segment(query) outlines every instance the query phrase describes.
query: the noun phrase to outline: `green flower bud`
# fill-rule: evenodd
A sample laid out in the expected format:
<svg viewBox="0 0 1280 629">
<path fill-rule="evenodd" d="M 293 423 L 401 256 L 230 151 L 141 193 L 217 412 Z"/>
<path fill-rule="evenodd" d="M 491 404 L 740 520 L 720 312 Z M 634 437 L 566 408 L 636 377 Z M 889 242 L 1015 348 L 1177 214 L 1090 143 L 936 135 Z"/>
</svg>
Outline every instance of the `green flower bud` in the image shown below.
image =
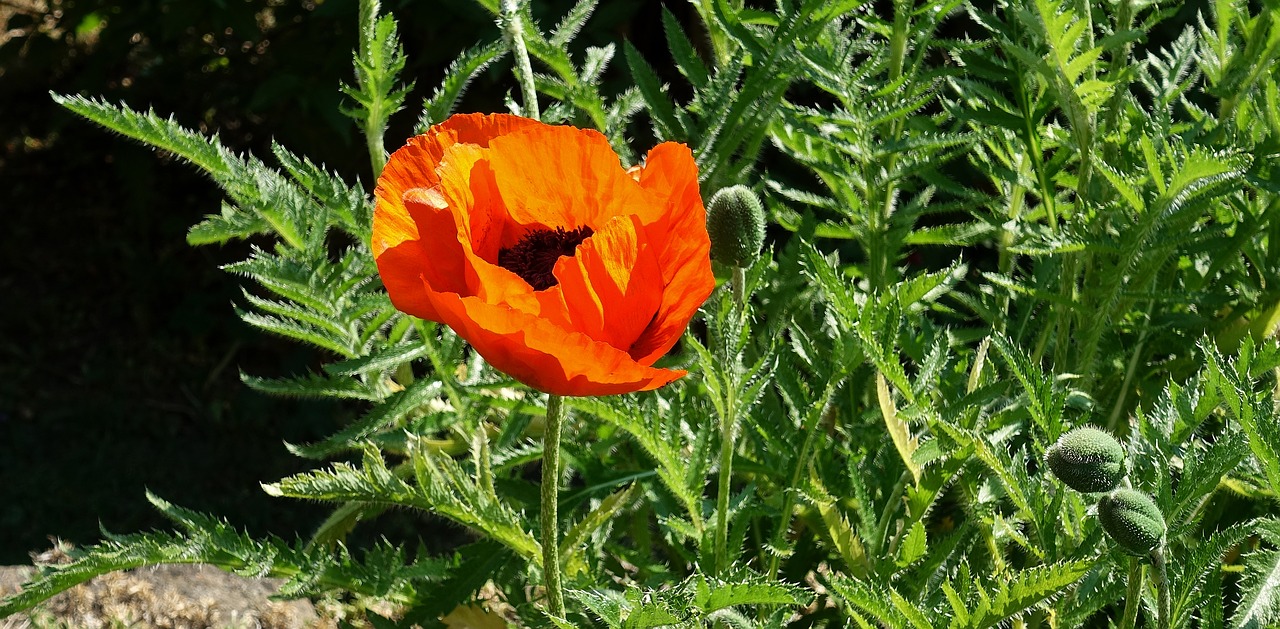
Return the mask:
<svg viewBox="0 0 1280 629">
<path fill-rule="evenodd" d="M 1127 551 L 1136 555 L 1145 555 L 1162 544 L 1166 533 L 1166 524 L 1161 512 L 1153 499 L 1145 493 L 1127 488 L 1121 488 L 1103 497 L 1098 504 L 1098 516 L 1105 532 L 1118 544 Z"/>
<path fill-rule="evenodd" d="M 721 263 L 742 268 L 748 267 L 756 260 L 762 247 L 765 234 L 765 215 L 761 203 L 750 189 L 742 185 L 736 185 L 718 191 L 712 198 L 709 204 L 707 219 L 707 227 L 711 243 L 710 257 Z"/>
<path fill-rule="evenodd" d="M 1046 460 L 1054 475 L 1074 490 L 1084 493 L 1107 492 L 1117 487 L 1125 472 L 1125 453 L 1121 445 L 1107 432 L 1091 427 L 1079 427 L 1064 434 L 1046 453 Z"/>
</svg>

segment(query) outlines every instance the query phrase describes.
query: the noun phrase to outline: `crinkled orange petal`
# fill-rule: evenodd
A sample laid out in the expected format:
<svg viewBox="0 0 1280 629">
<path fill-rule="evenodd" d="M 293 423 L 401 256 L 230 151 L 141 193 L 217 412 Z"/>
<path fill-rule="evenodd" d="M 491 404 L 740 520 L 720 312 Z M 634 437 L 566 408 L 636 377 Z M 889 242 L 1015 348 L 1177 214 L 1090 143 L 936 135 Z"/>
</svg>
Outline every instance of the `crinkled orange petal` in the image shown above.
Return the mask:
<svg viewBox="0 0 1280 629">
<path fill-rule="evenodd" d="M 458 143 L 473 144 L 486 148 L 492 139 L 529 126 L 542 126 L 536 121 L 506 114 L 466 114 L 452 116 L 442 124 L 431 127 L 427 133 L 409 139 L 406 145 L 392 154 L 379 178 L 375 192 L 377 203 L 374 219 L 375 236 L 379 230 L 380 218 L 390 230 L 384 239 L 373 238 L 373 252 L 376 258 L 387 248 L 393 247 L 403 241 L 394 238 L 412 234 L 416 238 L 417 230 L 406 230 L 403 222 L 397 223 L 395 219 L 405 217 L 402 198 L 409 189 L 433 187 L 440 182 L 435 171 L 447 148 Z"/>
<path fill-rule="evenodd" d="M 634 179 L 627 175 L 605 137 L 596 131 L 562 126 L 537 126 L 523 129 L 492 140 L 489 160 L 511 221 L 526 228 L 571 229 L 586 225 L 594 229 L 614 215 L 634 213 L 647 206 L 647 200 Z"/>
<path fill-rule="evenodd" d="M 435 290 L 454 292 L 464 296 L 475 295 L 489 303 L 507 303 L 519 309 L 536 313 L 541 308 L 532 296 L 533 290 L 524 280 L 510 271 L 495 264 L 506 221 L 506 210 L 498 194 L 492 173 L 486 160 L 489 151 L 476 145 L 460 144 L 448 148 L 437 171 L 442 181 L 438 187 L 442 211 L 450 215 L 449 221 L 458 227 L 454 230 L 441 229 L 438 234 L 422 234 L 423 243 L 439 243 L 438 249 L 435 245 L 424 245 L 429 250 L 438 250 L 441 258 L 455 257 L 458 264 L 458 280 L 465 285 L 462 289 L 446 288 L 426 277 Z"/>
<path fill-rule="evenodd" d="M 559 258 L 554 269 L 570 324 L 575 329 L 594 339 L 622 349 L 630 348 L 653 319 L 662 301 L 662 275 L 654 247 L 647 239 L 644 229 L 633 216 L 616 216 L 608 221 L 578 247 L 574 256 Z"/>
<path fill-rule="evenodd" d="M 457 256 L 447 255 L 447 251 L 458 252 L 454 246 L 440 250 L 440 243 L 456 238 L 457 230 L 448 215 L 438 216 L 437 195 L 430 193 L 441 183 L 436 171 L 448 148 L 460 143 L 487 146 L 492 139 L 538 122 L 505 114 L 456 115 L 422 135 L 412 138 L 391 156 L 377 183 L 371 247 L 384 284 L 393 303 L 400 310 L 427 319 L 438 320 L 422 288 L 422 279 L 429 272 L 434 275 L 438 291 L 458 288 L 443 279 L 453 277 L 466 279 L 457 272 L 463 268 Z M 416 211 L 412 212 L 404 197 L 414 190 Z M 422 242 L 423 231 L 434 240 Z M 431 207 L 437 212 L 430 212 L 420 205 Z"/>
<path fill-rule="evenodd" d="M 443 322 L 468 341 L 477 352 L 495 368 L 536 389 L 552 394 L 574 396 L 597 396 L 656 389 L 685 375 L 684 371 L 657 369 L 636 363 L 626 352 L 590 338 L 580 332 L 564 329 L 545 319 L 501 305 L 489 304 L 476 297 L 461 297 L 453 293 L 440 293 L 425 287 L 426 292 Z"/>
<path fill-rule="evenodd" d="M 706 227 L 706 216 L 698 186 L 697 168 L 690 150 L 684 145 L 668 142 L 657 146 L 648 153 L 639 179 L 640 187 L 657 197 L 660 214 L 644 226 L 650 243 L 655 243 L 663 280 L 662 304 L 648 328 L 629 349 L 630 354 L 639 363 L 649 365 L 666 353 L 679 339 L 693 315 L 714 289 L 715 281 L 710 264 L 710 242 Z"/>
</svg>

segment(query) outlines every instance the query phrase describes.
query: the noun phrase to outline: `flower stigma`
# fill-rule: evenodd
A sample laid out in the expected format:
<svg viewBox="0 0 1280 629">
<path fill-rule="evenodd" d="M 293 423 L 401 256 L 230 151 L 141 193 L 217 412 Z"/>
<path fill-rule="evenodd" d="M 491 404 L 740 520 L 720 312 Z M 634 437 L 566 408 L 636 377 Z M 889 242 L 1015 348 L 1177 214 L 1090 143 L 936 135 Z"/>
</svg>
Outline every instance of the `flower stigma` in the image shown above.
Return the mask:
<svg viewBox="0 0 1280 629">
<path fill-rule="evenodd" d="M 539 229 L 528 232 L 512 247 L 499 249 L 497 265 L 511 271 L 523 279 L 536 290 L 544 290 L 556 285 L 558 281 L 553 274 L 555 264 L 561 256 L 573 256 L 578 245 L 594 233 L 590 227 L 584 226 L 567 231 L 562 227 L 558 227 L 553 231 L 549 229 Z"/>
</svg>

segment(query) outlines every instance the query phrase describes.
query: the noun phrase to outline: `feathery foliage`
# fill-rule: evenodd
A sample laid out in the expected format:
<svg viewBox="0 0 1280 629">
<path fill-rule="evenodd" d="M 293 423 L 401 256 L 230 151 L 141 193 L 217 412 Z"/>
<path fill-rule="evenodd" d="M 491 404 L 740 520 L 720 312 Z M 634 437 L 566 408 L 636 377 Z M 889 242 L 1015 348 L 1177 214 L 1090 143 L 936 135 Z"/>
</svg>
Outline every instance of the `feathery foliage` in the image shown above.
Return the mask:
<svg viewBox="0 0 1280 629">
<path fill-rule="evenodd" d="M 191 229 L 191 244 L 250 240 L 251 254 L 224 267 L 247 284 L 236 312 L 250 326 L 318 349 L 322 365 L 279 379 L 244 373 L 245 384 L 268 394 L 343 400 L 360 411 L 351 425 L 316 443 L 288 445 L 317 468 L 263 486 L 272 495 L 334 504 L 310 541 L 254 540 L 219 520 L 151 500 L 180 530 L 121 536 L 79 550 L 72 564 L 43 567 L 22 592 L 0 605 L 2 617 L 104 572 L 150 564 L 204 562 L 240 572 L 286 577 L 283 597 L 339 592 L 391 604 L 399 622 L 430 625 L 491 581 L 526 626 L 848 626 L 901 628 L 1027 626 L 1267 627 L 1280 620 L 1280 429 L 1276 409 L 1280 299 L 1280 73 L 1280 14 L 1273 4 L 1217 0 L 1198 14 L 1137 0 L 964 3 L 957 0 L 778 0 L 768 11 L 733 0 L 696 0 L 686 21 L 666 7 L 659 14 L 668 59 L 626 41 L 583 47 L 576 39 L 597 8 L 595 0 L 580 0 L 549 29 L 538 23 L 529 1 L 517 7 L 544 120 L 599 129 L 629 166 L 637 162 L 638 136 L 687 143 L 697 159 L 704 198 L 738 183 L 761 195 L 770 221 L 764 255 L 714 293 L 666 364 L 692 371 L 679 383 L 645 394 L 569 400 L 559 551 L 570 605 L 565 619 L 542 613 L 542 546 L 533 534 L 544 402 L 487 365 L 448 329 L 395 311 L 379 281 L 369 247 L 372 202 L 368 192 L 283 147 L 272 149 L 277 169 L 159 116 L 79 96 L 54 96 L 56 102 L 95 123 L 174 155 L 204 172 L 227 193 L 222 210 Z M 1168 524 L 1159 566 L 1124 554 L 1098 524 L 1095 496 L 1076 493 L 1049 473 L 1044 455 L 1063 433 L 1082 424 L 1108 429 L 1126 450 L 1127 486 L 1150 495 Z M 375 173 L 386 161 L 382 135 L 408 95 L 395 19 L 362 0 L 349 112 L 366 137 Z M 351 529 L 393 507 L 421 514 L 424 530 L 450 521 L 482 540 L 439 557 L 416 557 L 390 543 L 356 553 L 343 543 Z M 418 112 L 419 132 L 466 107 L 467 83 L 512 52 L 496 27 L 456 58 Z M 499 21 L 499 0 L 478 0 Z"/>
</svg>

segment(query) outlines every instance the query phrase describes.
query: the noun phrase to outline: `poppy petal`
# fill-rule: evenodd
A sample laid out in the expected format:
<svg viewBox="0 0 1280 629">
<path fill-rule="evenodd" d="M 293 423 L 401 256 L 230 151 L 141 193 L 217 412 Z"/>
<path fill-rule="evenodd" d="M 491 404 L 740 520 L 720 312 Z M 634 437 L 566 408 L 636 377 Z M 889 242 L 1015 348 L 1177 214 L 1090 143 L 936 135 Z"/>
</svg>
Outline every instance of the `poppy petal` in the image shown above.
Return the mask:
<svg viewBox="0 0 1280 629">
<path fill-rule="evenodd" d="M 611 216 L 634 213 L 648 204 L 636 182 L 622 168 L 618 158 L 604 136 L 596 131 L 560 126 L 542 126 L 523 129 L 495 139 L 491 142 L 490 163 L 511 221 L 524 228 L 569 229 L 585 225 L 596 229 Z"/>
<path fill-rule="evenodd" d="M 375 195 L 378 202 L 375 214 L 375 232 L 377 228 L 379 213 L 402 214 L 402 200 L 406 192 L 415 188 L 432 188 L 440 182 L 435 170 L 448 148 L 459 143 L 487 147 L 492 139 L 538 123 L 532 120 L 506 114 L 469 114 L 452 116 L 442 124 L 431 127 L 427 133 L 409 139 L 406 144 L 391 155 L 378 180 Z M 380 240 L 375 238 L 373 243 L 375 256 L 399 243 L 389 241 L 380 248 Z"/>
<path fill-rule="evenodd" d="M 634 216 L 615 216 L 579 245 L 574 256 L 560 257 L 554 268 L 571 326 L 592 338 L 618 348 L 630 348 L 653 319 L 662 301 L 662 275 L 655 249 L 647 239 L 645 230 Z"/>
<path fill-rule="evenodd" d="M 424 248 L 420 240 L 422 226 L 406 204 L 405 195 L 415 189 L 434 189 L 440 182 L 436 169 L 448 148 L 459 143 L 487 146 L 491 139 L 538 122 L 505 114 L 484 115 L 472 114 L 453 116 L 440 125 L 434 126 L 425 134 L 411 138 L 406 145 L 391 155 L 376 185 L 371 248 L 389 296 L 398 309 L 422 318 L 438 320 L 422 288 L 422 279 L 427 271 L 452 258 Z M 457 270 L 445 263 L 436 275 L 439 289 L 449 289 L 439 278 Z M 431 224 L 445 229 L 450 237 L 456 234 L 456 227 L 434 219 Z M 429 201 L 429 197 L 418 197 L 417 202 Z M 442 235 L 431 229 L 428 233 Z M 421 216 L 433 216 L 422 211 Z"/>
<path fill-rule="evenodd" d="M 514 273 L 495 264 L 498 254 L 506 213 L 487 161 L 489 151 L 476 145 L 458 144 L 448 148 L 437 171 L 442 181 L 438 188 L 441 204 L 438 211 L 448 217 L 432 225 L 433 233 L 422 235 L 427 250 L 436 251 L 440 260 L 455 263 L 457 268 L 447 269 L 465 286 L 461 289 L 445 288 L 433 281 L 428 283 L 436 290 L 454 292 L 464 296 L 475 295 L 490 303 L 502 303 L 515 300 L 525 305 L 528 299 L 521 299 L 533 292 L 532 288 Z"/>
<path fill-rule="evenodd" d="M 696 164 L 688 147 L 667 141 L 648 152 L 639 180 L 641 187 L 658 198 L 658 217 L 644 225 L 649 242 L 659 243 L 657 254 L 663 278 L 662 304 L 648 328 L 630 348 L 630 355 L 642 364 L 651 364 L 668 351 L 679 339 L 691 318 L 716 286 L 710 263 L 710 241 L 706 229 L 706 214 L 699 191 Z"/>
<path fill-rule="evenodd" d="M 501 305 L 489 304 L 476 297 L 461 297 L 452 293 L 439 293 L 427 287 L 426 291 L 443 322 L 469 341 L 473 348 L 495 368 L 539 390 L 558 395 L 581 396 L 607 395 L 655 389 L 682 377 L 687 372 L 652 368 L 635 362 L 627 353 L 602 342 L 592 340 L 584 334 L 559 327 L 545 319 Z"/>
</svg>

